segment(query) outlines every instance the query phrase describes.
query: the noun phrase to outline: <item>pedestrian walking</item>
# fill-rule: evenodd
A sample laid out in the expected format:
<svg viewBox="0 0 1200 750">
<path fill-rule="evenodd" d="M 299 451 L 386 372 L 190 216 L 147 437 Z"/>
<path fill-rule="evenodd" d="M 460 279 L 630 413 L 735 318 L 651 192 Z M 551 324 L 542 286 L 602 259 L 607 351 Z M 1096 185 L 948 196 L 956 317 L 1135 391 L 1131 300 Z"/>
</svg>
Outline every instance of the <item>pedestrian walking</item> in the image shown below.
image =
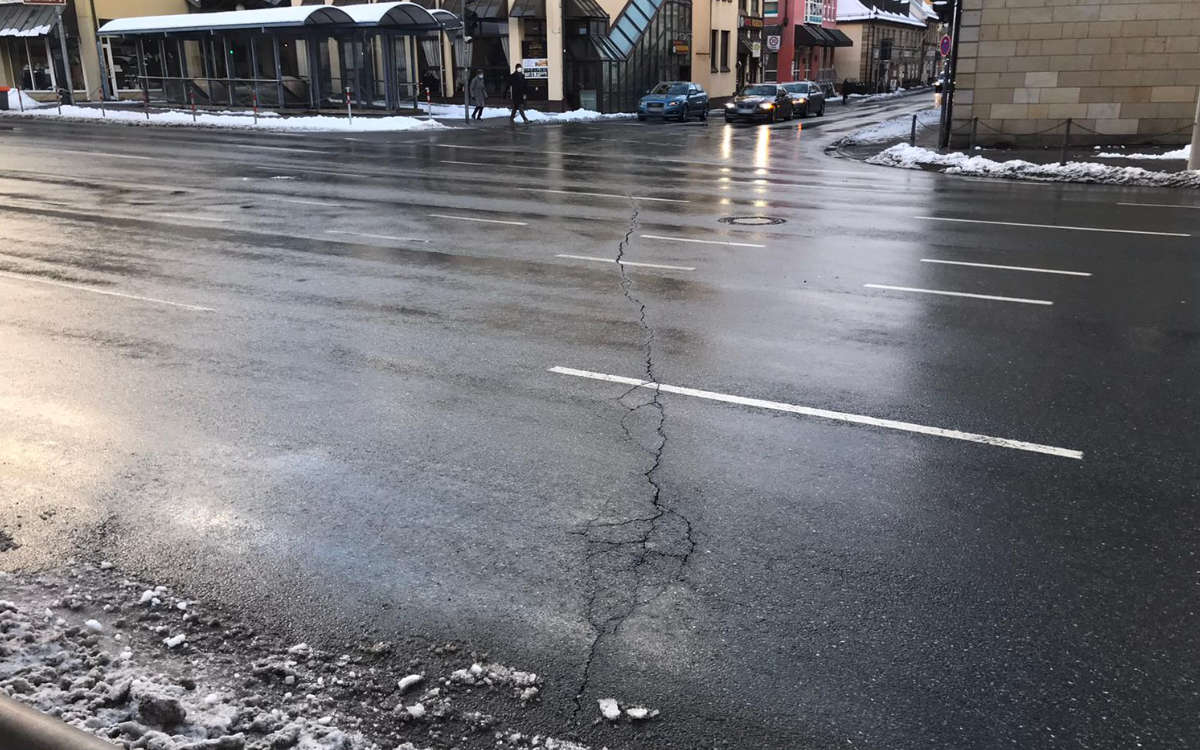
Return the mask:
<svg viewBox="0 0 1200 750">
<path fill-rule="evenodd" d="M 486 89 L 482 70 L 476 70 L 474 76 L 470 82 L 469 89 L 469 96 L 470 102 L 475 108 L 472 114 L 472 119 L 481 121 L 486 99 Z"/>
<path fill-rule="evenodd" d="M 843 106 L 847 106 L 849 99 L 849 83 L 848 79 L 844 79 L 842 85 L 842 92 Z"/>
<path fill-rule="evenodd" d="M 506 87 L 511 97 L 511 106 L 510 121 L 515 122 L 518 112 L 524 122 L 529 123 L 525 113 L 525 100 L 527 93 L 527 83 L 522 71 L 522 66 L 517 64 L 508 79 Z"/>
</svg>

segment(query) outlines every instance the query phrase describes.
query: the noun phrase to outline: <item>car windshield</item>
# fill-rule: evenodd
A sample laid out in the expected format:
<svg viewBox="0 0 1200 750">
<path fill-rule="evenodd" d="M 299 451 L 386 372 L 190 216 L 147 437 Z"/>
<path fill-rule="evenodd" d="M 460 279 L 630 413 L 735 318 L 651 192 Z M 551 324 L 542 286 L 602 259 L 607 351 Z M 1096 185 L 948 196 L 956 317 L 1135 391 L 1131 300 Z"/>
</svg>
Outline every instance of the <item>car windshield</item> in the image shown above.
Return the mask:
<svg viewBox="0 0 1200 750">
<path fill-rule="evenodd" d="M 756 85 L 746 87 L 743 91 L 743 96 L 775 96 L 776 92 L 776 85 Z"/>
<path fill-rule="evenodd" d="M 652 89 L 651 93 L 659 95 L 665 94 L 668 95 L 682 95 L 688 93 L 688 85 L 679 83 L 660 83 Z"/>
<path fill-rule="evenodd" d="M 808 85 L 804 83 L 792 83 L 790 84 L 785 84 L 784 89 L 791 93 L 808 93 Z"/>
</svg>

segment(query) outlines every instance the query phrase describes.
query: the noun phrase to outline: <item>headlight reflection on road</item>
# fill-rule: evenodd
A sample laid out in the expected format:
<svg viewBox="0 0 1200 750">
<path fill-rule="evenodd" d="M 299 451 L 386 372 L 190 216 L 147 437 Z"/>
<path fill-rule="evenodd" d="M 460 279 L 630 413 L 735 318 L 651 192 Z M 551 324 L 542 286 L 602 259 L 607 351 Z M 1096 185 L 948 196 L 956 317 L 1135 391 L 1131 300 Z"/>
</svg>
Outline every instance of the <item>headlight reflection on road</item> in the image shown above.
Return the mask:
<svg viewBox="0 0 1200 750">
<path fill-rule="evenodd" d="M 720 146 L 721 159 L 730 159 L 732 155 L 732 144 L 733 130 L 732 125 L 726 122 L 722 135 Z"/>
<path fill-rule="evenodd" d="M 767 167 L 769 156 L 769 148 L 771 132 L 771 128 L 763 126 L 758 129 L 757 138 L 755 146 L 753 166 L 757 168 L 763 168 Z"/>
</svg>

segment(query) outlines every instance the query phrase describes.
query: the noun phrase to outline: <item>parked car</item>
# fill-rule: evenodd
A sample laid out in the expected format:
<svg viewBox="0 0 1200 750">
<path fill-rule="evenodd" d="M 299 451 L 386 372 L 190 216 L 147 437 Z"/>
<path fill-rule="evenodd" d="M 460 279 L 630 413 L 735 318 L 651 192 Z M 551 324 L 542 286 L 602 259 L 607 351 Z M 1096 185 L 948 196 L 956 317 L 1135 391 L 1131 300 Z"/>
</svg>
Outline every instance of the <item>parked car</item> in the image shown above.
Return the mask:
<svg viewBox="0 0 1200 750">
<path fill-rule="evenodd" d="M 793 107 L 802 118 L 814 113 L 818 116 L 823 116 L 825 109 L 825 94 L 817 84 L 805 81 L 782 84 L 791 97 Z"/>
<path fill-rule="evenodd" d="M 649 117 L 676 118 L 682 122 L 694 115 L 703 120 L 707 120 L 709 104 L 708 94 L 697 83 L 684 81 L 668 81 L 657 83 L 639 102 L 637 116 L 640 121 Z"/>
<path fill-rule="evenodd" d="M 780 84 L 768 83 L 747 85 L 739 95 L 725 105 L 725 122 L 743 120 L 773 122 L 790 119 L 794 113 L 791 96 Z"/>
</svg>

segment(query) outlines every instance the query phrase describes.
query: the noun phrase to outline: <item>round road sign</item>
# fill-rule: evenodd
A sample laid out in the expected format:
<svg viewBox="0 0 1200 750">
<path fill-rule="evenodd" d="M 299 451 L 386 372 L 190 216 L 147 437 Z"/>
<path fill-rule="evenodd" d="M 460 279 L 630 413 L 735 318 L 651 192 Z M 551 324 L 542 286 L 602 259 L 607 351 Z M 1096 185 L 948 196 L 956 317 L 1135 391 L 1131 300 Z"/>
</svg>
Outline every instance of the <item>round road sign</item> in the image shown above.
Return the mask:
<svg viewBox="0 0 1200 750">
<path fill-rule="evenodd" d="M 939 49 L 942 56 L 945 57 L 949 56 L 951 51 L 951 37 L 945 34 L 940 40 Z"/>
</svg>

